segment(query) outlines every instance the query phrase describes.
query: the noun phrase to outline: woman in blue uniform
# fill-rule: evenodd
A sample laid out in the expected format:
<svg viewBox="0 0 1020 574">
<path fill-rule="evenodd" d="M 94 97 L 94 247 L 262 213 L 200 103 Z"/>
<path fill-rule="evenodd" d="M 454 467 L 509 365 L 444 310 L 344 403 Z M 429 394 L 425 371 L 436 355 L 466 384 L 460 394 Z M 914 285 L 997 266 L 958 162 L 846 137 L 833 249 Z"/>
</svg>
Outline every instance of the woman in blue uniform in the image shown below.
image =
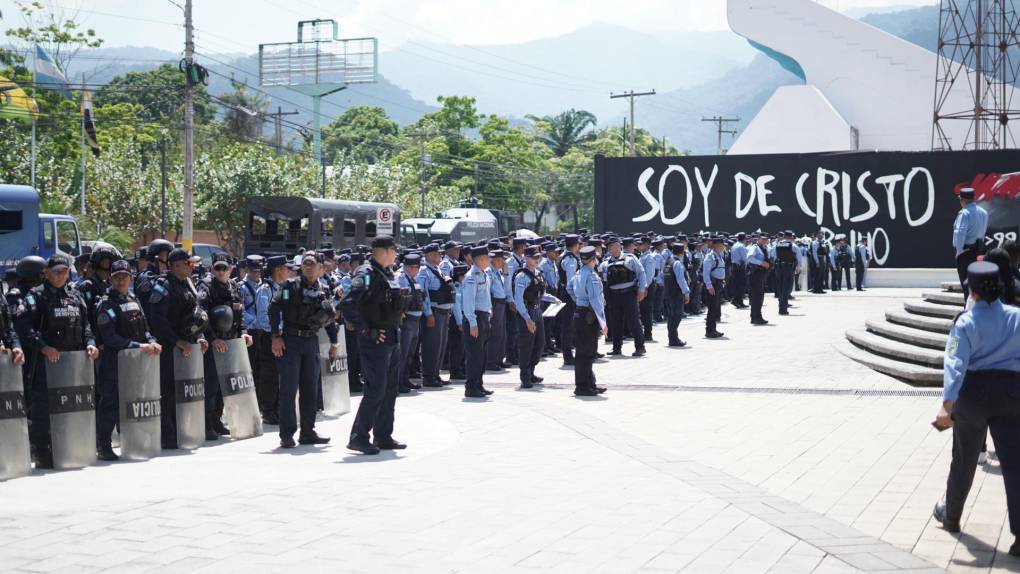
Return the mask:
<svg viewBox="0 0 1020 574">
<path fill-rule="evenodd" d="M 975 475 L 977 460 L 986 435 L 990 431 L 998 454 L 1006 492 L 1010 527 L 1015 538 L 1020 532 L 1020 355 L 1017 351 L 1020 340 L 1020 309 L 1003 304 L 999 298 L 1003 287 L 996 264 L 982 261 L 970 264 L 967 269 L 967 279 L 973 307 L 960 315 L 952 327 L 945 351 L 943 404 L 934 423 L 940 428 L 953 428 L 953 457 L 947 482 L 946 499 L 935 506 L 934 515 L 948 532 L 958 532 L 964 505 Z M 1015 540 L 1008 552 L 1020 557 L 1020 545 Z"/>
</svg>

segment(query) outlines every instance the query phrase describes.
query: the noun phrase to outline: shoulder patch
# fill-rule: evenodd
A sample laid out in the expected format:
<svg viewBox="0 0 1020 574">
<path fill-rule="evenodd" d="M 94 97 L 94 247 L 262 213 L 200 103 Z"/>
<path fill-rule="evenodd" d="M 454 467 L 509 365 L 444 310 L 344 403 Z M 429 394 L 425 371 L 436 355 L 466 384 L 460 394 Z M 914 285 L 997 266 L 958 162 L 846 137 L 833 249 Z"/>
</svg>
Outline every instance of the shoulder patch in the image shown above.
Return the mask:
<svg viewBox="0 0 1020 574">
<path fill-rule="evenodd" d="M 959 336 L 953 336 L 948 339 L 946 347 L 946 355 L 955 355 L 958 348 L 959 342 Z"/>
</svg>

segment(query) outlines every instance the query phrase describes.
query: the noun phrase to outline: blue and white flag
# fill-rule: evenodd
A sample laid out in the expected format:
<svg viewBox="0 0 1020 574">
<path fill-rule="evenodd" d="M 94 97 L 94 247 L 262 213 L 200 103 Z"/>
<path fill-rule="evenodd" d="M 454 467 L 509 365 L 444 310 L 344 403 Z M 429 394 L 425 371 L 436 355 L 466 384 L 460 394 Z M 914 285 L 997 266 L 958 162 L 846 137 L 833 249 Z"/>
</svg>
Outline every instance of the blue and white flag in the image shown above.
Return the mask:
<svg viewBox="0 0 1020 574">
<path fill-rule="evenodd" d="M 70 99 L 72 97 L 67 80 L 62 72 L 47 52 L 40 46 L 36 44 L 35 71 L 35 80 L 37 87 L 57 91 L 61 93 L 66 97 Z"/>
</svg>

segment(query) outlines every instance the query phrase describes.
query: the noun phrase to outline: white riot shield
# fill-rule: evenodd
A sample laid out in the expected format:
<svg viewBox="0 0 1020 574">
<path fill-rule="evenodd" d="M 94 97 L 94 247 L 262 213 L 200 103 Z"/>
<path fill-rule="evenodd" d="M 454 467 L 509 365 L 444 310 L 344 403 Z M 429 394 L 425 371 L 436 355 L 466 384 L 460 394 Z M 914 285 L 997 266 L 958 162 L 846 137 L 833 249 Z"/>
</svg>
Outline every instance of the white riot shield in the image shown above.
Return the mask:
<svg viewBox="0 0 1020 574">
<path fill-rule="evenodd" d="M 244 439 L 263 435 L 262 420 L 255 392 L 254 377 L 244 341 L 239 338 L 226 340 L 227 351 L 223 353 L 217 352 L 210 348 L 209 352 L 213 353 L 218 380 L 224 403 L 224 414 L 232 439 Z"/>
<path fill-rule="evenodd" d="M 93 363 L 88 357 L 86 351 L 60 352 L 58 361 L 53 363 L 42 357 L 46 370 L 52 451 L 55 469 L 72 469 L 93 465 L 96 461 L 96 426 L 94 376 Z"/>
<path fill-rule="evenodd" d="M 161 450 L 161 415 L 159 361 L 158 355 L 148 355 L 140 349 L 124 349 L 117 354 L 119 406 L 120 412 L 119 422 L 120 435 L 121 457 L 134 460 L 147 460 L 159 455 Z"/>
<path fill-rule="evenodd" d="M 26 475 L 31 472 L 31 465 L 26 412 L 27 412 L 23 388 L 22 367 L 14 364 L 9 353 L 0 353 L 0 481 Z"/>
<path fill-rule="evenodd" d="M 175 389 L 176 400 L 175 404 L 176 414 L 177 440 L 180 449 L 196 449 L 205 443 L 205 389 L 203 357 L 200 344 L 191 344 L 191 351 L 189 357 L 184 357 L 176 345 L 173 350 Z"/>
<path fill-rule="evenodd" d="M 330 342 L 325 330 L 321 329 L 318 336 L 321 366 L 320 370 L 322 385 L 324 414 L 337 416 L 350 412 L 351 408 L 350 393 L 348 378 L 348 368 L 346 344 L 342 329 L 338 337 L 338 350 L 336 358 L 332 360 L 329 359 Z"/>
</svg>

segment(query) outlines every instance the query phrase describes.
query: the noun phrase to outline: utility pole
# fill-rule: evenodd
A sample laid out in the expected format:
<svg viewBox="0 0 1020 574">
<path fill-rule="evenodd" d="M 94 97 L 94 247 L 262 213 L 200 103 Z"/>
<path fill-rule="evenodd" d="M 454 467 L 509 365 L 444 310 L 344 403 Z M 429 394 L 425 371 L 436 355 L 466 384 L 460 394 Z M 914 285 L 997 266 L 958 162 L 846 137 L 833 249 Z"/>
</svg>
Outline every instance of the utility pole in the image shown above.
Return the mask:
<svg viewBox="0 0 1020 574">
<path fill-rule="evenodd" d="M 724 124 L 739 122 L 741 118 L 728 118 L 720 116 L 714 116 L 710 118 L 702 118 L 701 121 L 706 122 L 717 123 L 717 144 L 718 154 L 721 156 L 724 152 L 722 145 L 722 135 L 725 134 L 735 135 L 738 130 L 730 130 L 724 129 Z"/>
<path fill-rule="evenodd" d="M 167 216 L 166 205 L 167 171 L 166 138 L 161 138 L 159 146 L 160 150 L 161 168 L 161 218 L 160 231 L 161 237 L 166 237 L 166 232 Z"/>
<path fill-rule="evenodd" d="M 632 89 L 631 91 L 618 94 L 611 94 L 610 99 L 625 98 L 629 98 L 630 116 L 630 126 L 629 143 L 631 156 L 636 155 L 635 140 L 634 99 L 637 97 L 657 95 L 654 89 L 648 92 L 634 92 Z"/>
<path fill-rule="evenodd" d="M 426 199 L 426 179 L 425 170 L 430 161 L 430 156 L 425 151 L 425 142 L 423 138 L 419 140 L 420 156 L 419 182 L 421 199 L 420 206 L 420 217 L 424 219 L 426 211 L 425 209 Z"/>
<path fill-rule="evenodd" d="M 278 156 L 282 154 L 283 144 L 282 119 L 283 116 L 295 115 L 299 113 L 298 111 L 282 112 L 282 108 L 278 106 L 277 112 L 273 113 L 265 113 L 264 116 L 273 118 L 275 131 L 274 132 L 274 146 L 276 150 L 276 155 Z"/>
<path fill-rule="evenodd" d="M 193 88 L 190 75 L 194 54 L 192 15 L 192 6 L 193 0 L 185 0 L 185 54 L 186 78 L 184 90 L 184 163 L 183 212 L 183 248 L 190 253 L 192 249 L 193 239 L 193 218 L 194 208 L 193 204 L 194 152 L 194 127 Z"/>
</svg>

